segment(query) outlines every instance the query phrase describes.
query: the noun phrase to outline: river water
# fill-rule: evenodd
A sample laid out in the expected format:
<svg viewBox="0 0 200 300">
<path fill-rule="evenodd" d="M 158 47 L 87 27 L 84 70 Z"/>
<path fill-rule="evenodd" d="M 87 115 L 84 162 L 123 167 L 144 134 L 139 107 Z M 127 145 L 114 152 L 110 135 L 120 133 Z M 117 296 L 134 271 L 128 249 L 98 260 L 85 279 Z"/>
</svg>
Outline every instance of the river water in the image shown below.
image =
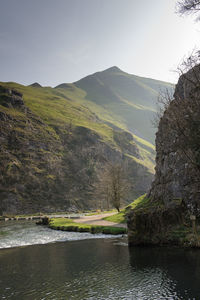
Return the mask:
<svg viewBox="0 0 200 300">
<path fill-rule="evenodd" d="M 126 238 L 101 235 L 92 235 L 88 233 L 72 233 L 56 231 L 40 226 L 35 226 L 31 221 L 21 222 L 14 222 L 0 223 L 0 299 L 39 300 L 46 299 L 85 300 L 108 299 L 138 300 L 195 299 L 200 300 L 200 250 L 172 248 L 140 247 L 128 248 Z"/>
</svg>

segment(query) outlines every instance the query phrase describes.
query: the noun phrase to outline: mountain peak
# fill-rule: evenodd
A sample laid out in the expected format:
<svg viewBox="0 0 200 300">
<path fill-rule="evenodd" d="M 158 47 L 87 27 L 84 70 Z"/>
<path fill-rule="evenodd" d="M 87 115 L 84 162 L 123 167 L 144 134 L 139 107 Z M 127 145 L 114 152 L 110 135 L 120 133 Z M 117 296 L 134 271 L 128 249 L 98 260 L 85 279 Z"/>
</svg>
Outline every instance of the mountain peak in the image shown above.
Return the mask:
<svg viewBox="0 0 200 300">
<path fill-rule="evenodd" d="M 113 66 L 105 70 L 105 72 L 124 72 L 116 66 Z"/>
<path fill-rule="evenodd" d="M 41 88 L 42 86 L 38 83 L 36 82 L 34 83 L 28 86 L 31 86 L 29 87 Z"/>
</svg>

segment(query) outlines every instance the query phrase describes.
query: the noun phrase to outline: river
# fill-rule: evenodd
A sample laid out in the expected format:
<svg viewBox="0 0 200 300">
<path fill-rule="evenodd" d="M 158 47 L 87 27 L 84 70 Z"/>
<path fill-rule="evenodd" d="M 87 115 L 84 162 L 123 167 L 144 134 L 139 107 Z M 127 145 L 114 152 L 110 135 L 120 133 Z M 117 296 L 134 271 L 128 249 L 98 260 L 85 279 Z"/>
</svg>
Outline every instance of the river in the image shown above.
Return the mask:
<svg viewBox="0 0 200 300">
<path fill-rule="evenodd" d="M 189 249 L 148 247 L 140 247 L 128 248 L 126 237 L 116 237 L 101 235 L 92 235 L 88 233 L 75 233 L 55 231 L 42 226 L 36 226 L 32 221 L 20 222 L 0 222 L 0 299 L 36 300 L 52 299 L 79 300 L 114 299 L 133 300 L 188 299 L 200 299 L 200 288 L 199 284 L 200 272 L 200 251 Z"/>
</svg>

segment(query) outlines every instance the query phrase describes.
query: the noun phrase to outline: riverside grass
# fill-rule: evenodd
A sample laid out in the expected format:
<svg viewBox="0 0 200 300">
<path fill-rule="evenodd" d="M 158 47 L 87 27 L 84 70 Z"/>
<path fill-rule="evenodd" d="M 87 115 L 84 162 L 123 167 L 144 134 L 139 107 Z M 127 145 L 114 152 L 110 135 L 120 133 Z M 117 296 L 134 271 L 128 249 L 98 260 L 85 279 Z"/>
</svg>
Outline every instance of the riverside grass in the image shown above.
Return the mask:
<svg viewBox="0 0 200 300">
<path fill-rule="evenodd" d="M 136 199 L 130 204 L 124 208 L 118 213 L 114 215 L 103 218 L 103 220 L 104 220 L 117 223 L 119 224 L 122 223 L 126 223 L 126 213 L 129 208 L 134 209 L 142 207 L 147 201 L 148 203 L 148 198 L 146 198 L 146 194 L 143 195 Z"/>
<path fill-rule="evenodd" d="M 50 220 L 49 225 L 50 228 L 56 230 L 68 231 L 79 232 L 89 232 L 93 234 L 100 233 L 107 234 L 111 234 L 115 235 L 120 234 L 125 234 L 127 233 L 127 229 L 122 227 L 107 226 L 95 225 L 85 224 L 79 223 L 75 223 L 73 220 L 65 218 L 54 218 Z"/>
</svg>

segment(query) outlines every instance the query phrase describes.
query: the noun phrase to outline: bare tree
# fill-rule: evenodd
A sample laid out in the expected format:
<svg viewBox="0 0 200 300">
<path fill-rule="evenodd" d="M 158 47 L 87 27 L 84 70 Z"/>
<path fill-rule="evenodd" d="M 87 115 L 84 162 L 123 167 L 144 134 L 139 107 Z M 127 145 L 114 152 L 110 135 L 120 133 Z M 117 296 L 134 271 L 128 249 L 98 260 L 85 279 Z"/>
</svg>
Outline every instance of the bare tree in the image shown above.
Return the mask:
<svg viewBox="0 0 200 300">
<path fill-rule="evenodd" d="M 169 121 L 168 123 L 171 131 L 175 132 L 177 149 L 179 149 L 179 152 L 191 163 L 198 173 L 198 178 L 200 175 L 200 107 L 200 66 L 199 51 L 195 52 L 189 58 L 185 59 L 178 68 L 179 76 L 180 74 L 179 84 L 176 89 L 174 95 L 175 99 L 167 92 L 163 94 L 159 101 L 161 102 L 163 108 L 165 108 L 164 113 L 167 108 L 167 117 Z M 162 118 L 163 113 L 159 116 Z"/>
<path fill-rule="evenodd" d="M 177 4 L 177 12 L 182 15 L 185 14 L 194 14 L 199 12 L 200 10 L 200 1 L 198 0 L 181 0 L 183 1 L 178 1 Z"/>
<path fill-rule="evenodd" d="M 173 99 L 173 97 L 172 90 L 166 89 L 160 91 L 158 96 L 156 106 L 157 106 L 156 113 L 155 113 L 152 121 L 152 125 L 156 128 L 158 128 L 159 123 L 164 113 L 167 109 L 169 106 L 169 105 Z"/>
<path fill-rule="evenodd" d="M 125 177 L 125 173 L 122 164 L 114 163 L 108 163 L 103 169 L 98 172 L 98 180 L 95 185 L 95 194 L 96 196 L 99 200 L 99 205 L 101 209 L 105 207 L 108 209 L 110 208 L 110 205 L 118 210 L 119 213 L 120 209 L 120 208 L 129 190 L 129 185 L 127 180 Z"/>
</svg>

